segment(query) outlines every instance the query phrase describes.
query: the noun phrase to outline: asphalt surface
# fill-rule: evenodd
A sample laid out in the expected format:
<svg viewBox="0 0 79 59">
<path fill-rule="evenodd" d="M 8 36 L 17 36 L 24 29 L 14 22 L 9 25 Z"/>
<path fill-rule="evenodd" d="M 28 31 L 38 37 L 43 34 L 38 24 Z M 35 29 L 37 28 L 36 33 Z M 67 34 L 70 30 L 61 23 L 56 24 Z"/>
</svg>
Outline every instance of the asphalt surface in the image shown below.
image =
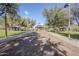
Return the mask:
<svg viewBox="0 0 79 59">
<path fill-rule="evenodd" d="M 47 55 L 48 56 L 59 55 L 61 54 L 56 54 L 56 50 L 54 48 L 49 42 L 40 40 L 41 39 L 45 39 L 43 38 L 36 32 L 28 32 L 30 33 L 26 33 L 15 37 L 10 37 L 4 40 L 0 41 L 1 45 L 0 46 L 0 55 L 3 56 L 46 56 Z"/>
<path fill-rule="evenodd" d="M 5 40 L 0 41 L 0 55 L 3 56 L 56 56 L 71 55 L 79 55 L 79 47 L 75 46 L 75 45 L 68 41 L 67 40 L 68 38 L 58 35 L 54 33 L 50 33 L 42 31 L 38 32 L 32 32 L 24 33 L 20 35 L 14 37 L 10 37 Z"/>
</svg>

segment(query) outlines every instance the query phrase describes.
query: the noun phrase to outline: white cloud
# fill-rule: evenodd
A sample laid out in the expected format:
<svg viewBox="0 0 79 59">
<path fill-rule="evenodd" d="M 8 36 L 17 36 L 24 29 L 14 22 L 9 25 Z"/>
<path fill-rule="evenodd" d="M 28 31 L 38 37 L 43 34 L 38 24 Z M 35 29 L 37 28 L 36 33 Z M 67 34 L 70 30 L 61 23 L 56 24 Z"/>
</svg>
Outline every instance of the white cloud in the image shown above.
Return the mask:
<svg viewBox="0 0 79 59">
<path fill-rule="evenodd" d="M 25 15 L 29 15 L 29 12 L 27 11 L 25 11 Z"/>
</svg>

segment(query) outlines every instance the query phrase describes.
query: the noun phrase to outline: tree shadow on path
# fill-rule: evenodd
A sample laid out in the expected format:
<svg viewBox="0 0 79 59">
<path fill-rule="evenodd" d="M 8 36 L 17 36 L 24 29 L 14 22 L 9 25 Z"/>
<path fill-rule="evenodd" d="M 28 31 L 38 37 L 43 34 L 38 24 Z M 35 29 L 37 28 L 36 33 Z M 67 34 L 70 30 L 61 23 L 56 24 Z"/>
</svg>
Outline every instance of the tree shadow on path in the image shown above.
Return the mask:
<svg viewBox="0 0 79 59">
<path fill-rule="evenodd" d="M 28 36 L 23 39 L 22 40 L 21 44 L 17 46 L 15 46 L 12 48 L 6 51 L 8 54 L 8 56 L 54 56 L 56 51 L 53 46 L 49 41 L 48 39 L 45 43 L 41 40 L 38 40 L 40 36 L 38 33 L 34 32 L 33 32 L 29 34 L 28 35 Z"/>
</svg>

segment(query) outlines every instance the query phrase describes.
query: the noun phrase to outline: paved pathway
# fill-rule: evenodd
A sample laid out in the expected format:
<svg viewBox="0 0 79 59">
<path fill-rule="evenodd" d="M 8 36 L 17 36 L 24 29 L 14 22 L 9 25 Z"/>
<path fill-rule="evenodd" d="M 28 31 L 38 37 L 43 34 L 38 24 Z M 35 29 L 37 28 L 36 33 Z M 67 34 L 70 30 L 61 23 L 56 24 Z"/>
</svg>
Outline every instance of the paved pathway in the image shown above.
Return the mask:
<svg viewBox="0 0 79 59">
<path fill-rule="evenodd" d="M 31 32 L 23 34 L 22 37 L 20 35 L 18 39 L 17 37 L 16 40 L 12 40 L 6 43 L 6 41 L 4 44 L 0 44 L 0 55 L 7 55 L 11 56 L 9 55 L 15 56 L 19 56 L 17 55 L 22 56 L 44 56 L 42 55 L 47 56 L 45 55 L 49 56 L 53 56 L 56 55 L 54 56 L 65 55 L 79 55 L 79 47 L 75 45 L 77 44 L 76 43 L 72 43 L 71 40 L 70 42 L 68 38 L 64 37 L 54 33 L 44 32 L 45 31 L 42 31 L 38 32 Z M 12 39 L 11 37 L 10 39 Z"/>
<path fill-rule="evenodd" d="M 43 33 L 42 31 L 42 35 L 46 35 L 45 36 L 50 38 L 50 42 L 53 44 L 54 44 L 58 45 L 56 47 L 62 51 L 65 55 L 76 55 L 77 56 L 78 55 L 79 57 L 79 44 L 78 44 L 67 38 L 63 36 L 57 35 L 59 34 L 52 33 L 48 32 L 50 33 L 46 32 Z M 40 31 L 39 33 L 41 33 Z"/>
</svg>

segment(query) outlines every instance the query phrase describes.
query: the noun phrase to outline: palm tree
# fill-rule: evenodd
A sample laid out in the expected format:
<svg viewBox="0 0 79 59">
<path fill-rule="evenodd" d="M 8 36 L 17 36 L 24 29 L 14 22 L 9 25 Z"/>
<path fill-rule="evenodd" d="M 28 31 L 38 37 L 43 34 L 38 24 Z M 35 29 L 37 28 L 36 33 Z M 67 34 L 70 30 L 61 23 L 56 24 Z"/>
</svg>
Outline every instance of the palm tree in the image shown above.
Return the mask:
<svg viewBox="0 0 79 59">
<path fill-rule="evenodd" d="M 5 19 L 5 34 L 7 38 L 7 15 L 9 15 L 13 17 L 17 15 L 18 5 L 19 4 L 9 3 L 0 3 L 0 16 L 2 16 L 2 15 L 6 17 L 4 17 Z"/>
</svg>

